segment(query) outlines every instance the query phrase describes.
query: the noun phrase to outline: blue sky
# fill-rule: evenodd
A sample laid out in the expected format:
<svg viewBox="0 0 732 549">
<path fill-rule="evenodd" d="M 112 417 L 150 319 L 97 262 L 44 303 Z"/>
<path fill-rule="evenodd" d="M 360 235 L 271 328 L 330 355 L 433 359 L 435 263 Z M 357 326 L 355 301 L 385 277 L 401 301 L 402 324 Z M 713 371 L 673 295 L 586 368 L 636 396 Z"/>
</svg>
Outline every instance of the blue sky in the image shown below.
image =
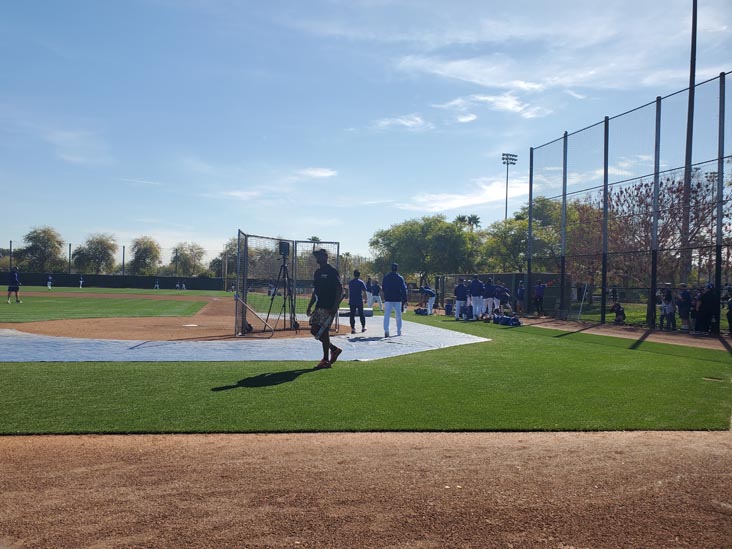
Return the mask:
<svg viewBox="0 0 732 549">
<path fill-rule="evenodd" d="M 519 155 L 510 173 L 509 214 L 527 201 L 529 148 L 688 86 L 691 0 L 528 1 L 328 0 L 297 1 L 131 0 L 115 2 L 67 0 L 60 2 L 4 2 L 0 22 L 0 72 L 0 185 L 4 194 L 0 241 L 19 243 L 32 226 L 51 225 L 75 248 L 92 233 L 113 233 L 121 247 L 141 235 L 151 235 L 167 249 L 182 241 L 197 242 L 216 255 L 238 229 L 253 234 L 341 241 L 341 250 L 369 256 L 368 241 L 376 231 L 408 219 L 442 212 L 449 220 L 460 214 L 478 214 L 484 226 L 503 218 L 505 195 L 504 151 Z M 732 1 L 699 0 L 697 82 L 732 69 Z"/>
</svg>

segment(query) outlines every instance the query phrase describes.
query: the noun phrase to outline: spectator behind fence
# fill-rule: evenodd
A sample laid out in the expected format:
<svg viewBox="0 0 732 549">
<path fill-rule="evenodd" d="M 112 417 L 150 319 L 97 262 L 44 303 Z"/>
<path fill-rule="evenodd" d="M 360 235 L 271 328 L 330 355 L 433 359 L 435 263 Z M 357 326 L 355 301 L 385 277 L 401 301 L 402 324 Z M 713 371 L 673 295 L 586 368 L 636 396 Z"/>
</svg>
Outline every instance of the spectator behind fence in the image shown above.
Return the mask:
<svg viewBox="0 0 732 549">
<path fill-rule="evenodd" d="M 681 322 L 681 330 L 687 332 L 690 330 L 690 315 L 692 304 L 692 297 L 689 291 L 686 283 L 680 283 L 677 304 L 679 317 Z"/>
<path fill-rule="evenodd" d="M 626 315 L 624 309 L 619 302 L 615 301 L 610 309 L 615 315 L 614 324 L 620 325 L 624 324 L 626 319 Z"/>
</svg>

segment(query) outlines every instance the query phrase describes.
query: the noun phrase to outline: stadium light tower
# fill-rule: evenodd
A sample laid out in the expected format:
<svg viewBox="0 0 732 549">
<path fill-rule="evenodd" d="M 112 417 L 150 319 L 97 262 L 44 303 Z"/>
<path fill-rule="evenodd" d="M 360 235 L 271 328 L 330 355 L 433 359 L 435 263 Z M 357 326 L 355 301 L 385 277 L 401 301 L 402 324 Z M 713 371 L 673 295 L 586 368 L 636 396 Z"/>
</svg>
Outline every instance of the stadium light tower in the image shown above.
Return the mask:
<svg viewBox="0 0 732 549">
<path fill-rule="evenodd" d="M 515 165 L 517 162 L 517 155 L 509 153 L 502 153 L 502 163 L 506 165 L 506 189 L 505 206 L 504 221 L 507 220 L 507 215 L 508 193 L 508 181 L 509 165 Z"/>
</svg>

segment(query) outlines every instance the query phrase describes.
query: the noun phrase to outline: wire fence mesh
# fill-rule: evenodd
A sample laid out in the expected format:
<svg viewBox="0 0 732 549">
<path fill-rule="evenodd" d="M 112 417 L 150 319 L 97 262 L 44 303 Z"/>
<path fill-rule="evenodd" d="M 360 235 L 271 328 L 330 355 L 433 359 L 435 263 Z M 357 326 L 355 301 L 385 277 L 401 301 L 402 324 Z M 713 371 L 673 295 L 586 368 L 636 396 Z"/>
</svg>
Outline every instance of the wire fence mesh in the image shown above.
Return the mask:
<svg viewBox="0 0 732 549">
<path fill-rule="evenodd" d="M 724 74 L 696 86 L 692 163 L 686 164 L 687 89 L 573 133 L 531 150 L 530 186 L 530 223 L 531 229 L 529 286 L 534 272 L 555 272 L 559 279 L 560 317 L 603 322 L 614 319 L 615 302 L 623 307 L 627 322 L 658 327 L 665 294 L 679 300 L 681 283 L 687 284 L 700 299 L 712 284 L 716 306 L 711 330 L 719 330 L 722 319 L 719 302 L 731 279 L 732 216 L 729 142 L 724 138 L 731 127 L 725 115 L 729 103 Z"/>
</svg>

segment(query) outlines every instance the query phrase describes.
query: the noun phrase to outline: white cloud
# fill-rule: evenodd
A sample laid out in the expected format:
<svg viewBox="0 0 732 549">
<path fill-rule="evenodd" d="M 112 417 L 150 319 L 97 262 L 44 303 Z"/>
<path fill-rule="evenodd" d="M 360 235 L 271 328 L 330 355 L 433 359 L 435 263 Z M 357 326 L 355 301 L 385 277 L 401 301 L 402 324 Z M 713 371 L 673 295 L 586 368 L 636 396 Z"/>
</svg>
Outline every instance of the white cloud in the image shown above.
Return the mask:
<svg viewBox="0 0 732 549">
<path fill-rule="evenodd" d="M 474 121 L 478 118 L 476 114 L 470 113 L 466 113 L 468 114 L 457 115 L 456 120 L 457 122 L 462 123 L 468 123 Z"/>
<path fill-rule="evenodd" d="M 111 164 L 114 160 L 108 151 L 105 143 L 101 136 L 95 132 L 70 130 L 49 130 L 42 133 L 43 139 L 54 146 L 58 157 L 68 163 L 79 165 L 102 165 Z"/>
<path fill-rule="evenodd" d="M 455 210 L 468 207 L 495 202 L 503 202 L 506 197 L 506 185 L 505 180 L 486 178 L 475 178 L 464 193 L 424 193 L 413 196 L 410 202 L 396 204 L 397 209 L 435 213 L 442 212 L 448 210 Z M 509 198 L 526 196 L 526 186 L 524 182 L 513 181 L 509 183 Z"/>
<path fill-rule="evenodd" d="M 311 168 L 306 168 L 298 170 L 294 173 L 298 176 L 309 179 L 326 178 L 337 176 L 338 172 L 334 170 L 327 168 L 320 168 L 315 167 Z"/>
<path fill-rule="evenodd" d="M 136 186 L 160 186 L 165 185 L 161 182 L 139 179 L 118 177 L 113 179 L 117 180 L 115 181 L 120 181 L 130 183 Z"/>
<path fill-rule="evenodd" d="M 400 129 L 405 129 L 409 131 L 427 131 L 434 128 L 433 124 L 424 120 L 419 114 L 410 114 L 391 118 L 385 118 L 378 120 L 373 123 L 373 127 L 380 130 L 386 130 L 395 128 Z"/>
<path fill-rule="evenodd" d="M 480 95 L 476 94 L 455 99 L 446 103 L 439 105 L 433 107 L 457 111 L 465 114 L 466 120 L 457 120 L 463 122 L 468 122 L 476 119 L 478 117 L 473 114 L 466 113 L 467 109 L 473 109 L 479 105 L 484 105 L 495 111 L 511 112 L 519 115 L 523 118 L 529 119 L 543 117 L 549 115 L 553 111 L 537 105 L 533 105 L 520 99 L 511 92 L 498 95 Z"/>
</svg>

